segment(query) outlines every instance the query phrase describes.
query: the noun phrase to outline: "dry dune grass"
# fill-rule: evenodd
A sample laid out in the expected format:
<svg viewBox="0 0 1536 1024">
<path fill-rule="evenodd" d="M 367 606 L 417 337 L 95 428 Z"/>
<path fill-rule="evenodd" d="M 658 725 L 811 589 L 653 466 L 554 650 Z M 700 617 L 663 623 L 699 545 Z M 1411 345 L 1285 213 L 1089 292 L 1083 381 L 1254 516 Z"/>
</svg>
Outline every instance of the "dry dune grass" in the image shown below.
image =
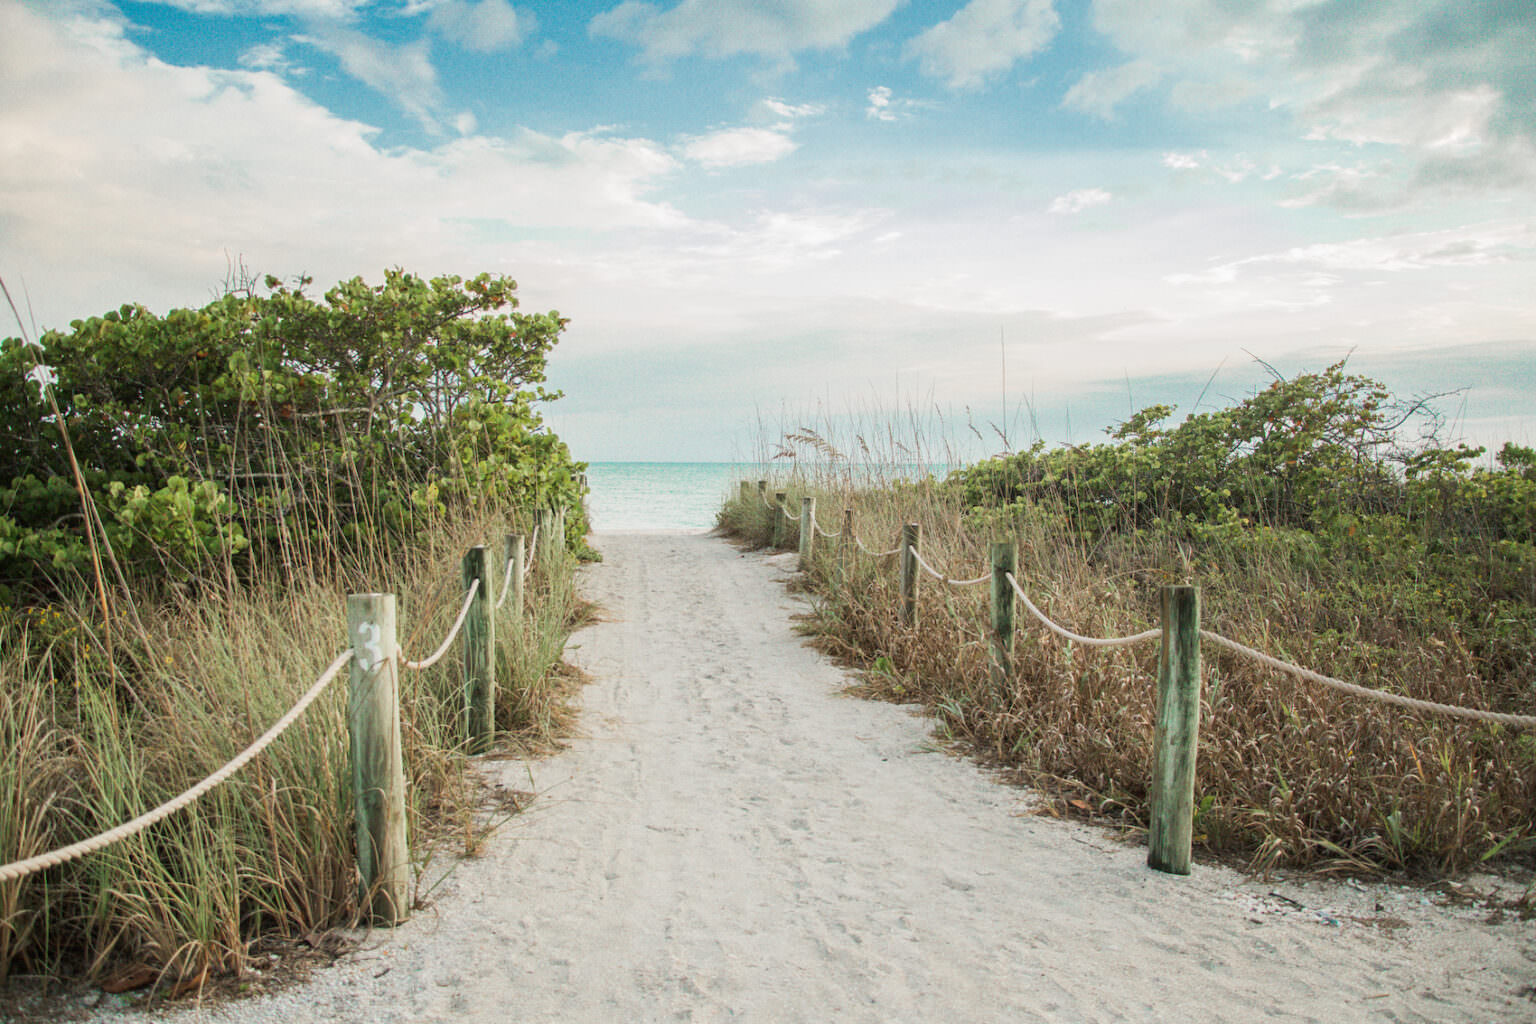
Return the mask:
<svg viewBox="0 0 1536 1024">
<path fill-rule="evenodd" d="M 1202 586 L 1206 628 L 1328 674 L 1432 701 L 1525 714 L 1536 712 L 1529 681 L 1518 672 L 1498 677 L 1463 643 L 1413 631 L 1392 609 L 1343 603 L 1357 566 L 1321 564 L 1286 533 L 1258 531 L 1241 544 L 1192 544 L 1145 530 L 1087 541 L 1049 502 L 1013 506 L 1004 517 L 966 506 L 958 490 L 926 476 L 904 483 L 895 468 L 869 474 L 828 459 L 825 442 L 811 456 L 774 466 L 768 493 L 787 491 L 787 507 L 798 512 L 802 496 L 814 496 L 821 530 L 837 533 L 849 508 L 858 536 L 873 553 L 896 547 L 902 523 L 919 523 L 923 556 L 946 576 L 966 580 L 987 572 L 987 542 L 1007 538 L 1017 546 L 1020 581 L 1040 608 L 1073 631 L 1090 636 L 1122 636 L 1157 626 L 1159 588 L 1189 582 Z M 1206 644 L 1195 818 L 1197 849 L 1244 858 L 1257 871 L 1280 865 L 1353 872 L 1453 873 L 1488 859 L 1528 853 L 1536 807 L 1536 737 L 1511 729 L 1384 706 L 1299 680 Z M 1001 687 L 991 680 L 987 586 L 957 589 L 921 575 L 918 625 L 900 625 L 897 559 L 871 557 L 845 542 L 820 536 L 803 584 L 817 603 L 811 629 L 823 649 L 862 667 L 868 695 L 925 704 L 945 733 L 1040 786 L 1063 812 L 1090 812 L 1136 830 L 1146 825 L 1158 644 L 1096 650 L 1066 642 L 1042 630 L 1020 607 L 1013 667 Z M 754 490 L 727 503 L 720 515 L 721 529 L 756 546 L 770 545 L 776 510 L 766 508 Z M 779 545 L 798 546 L 799 525 L 785 520 Z"/>
</svg>

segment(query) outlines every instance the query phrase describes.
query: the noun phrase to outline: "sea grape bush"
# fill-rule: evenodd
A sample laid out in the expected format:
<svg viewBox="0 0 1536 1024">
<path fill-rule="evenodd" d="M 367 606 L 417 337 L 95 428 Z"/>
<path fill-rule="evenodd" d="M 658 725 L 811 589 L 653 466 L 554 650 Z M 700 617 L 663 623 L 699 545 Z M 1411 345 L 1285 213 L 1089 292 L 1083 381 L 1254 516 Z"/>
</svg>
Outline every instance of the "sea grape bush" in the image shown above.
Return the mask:
<svg viewBox="0 0 1536 1024">
<path fill-rule="evenodd" d="M 1412 406 L 1397 402 L 1380 383 L 1345 372 L 1341 362 L 1319 372 L 1279 381 L 1231 408 L 1188 416 L 1174 428 L 1161 427 L 1174 411 L 1170 405 L 1151 405 L 1110 430 L 1111 442 L 1046 450 L 1042 442 L 1025 452 L 986 461 L 956 473 L 951 480 L 971 506 L 986 508 L 1006 506 L 1023 499 L 1060 499 L 1070 508 L 1074 525 L 1091 537 L 1129 528 L 1178 523 L 1197 533 L 1249 525 L 1316 530 L 1354 523 L 1357 516 L 1394 516 L 1427 535 L 1449 531 L 1462 538 L 1530 543 L 1536 532 L 1536 450 L 1507 443 L 1497 457 L 1498 469 L 1472 466 L 1484 448 L 1407 446 L 1397 434 Z"/>
<path fill-rule="evenodd" d="M 1143 410 L 1109 431 L 1111 441 L 1046 450 L 1043 445 L 959 470 L 947 481 L 977 526 L 1000 529 L 1016 519 L 1051 519 L 1103 561 L 1130 543 L 1175 551 L 1178 563 L 1262 571 L 1261 576 L 1307 580 L 1322 605 L 1338 609 L 1340 635 L 1359 637 L 1359 609 L 1371 608 L 1373 621 L 1406 637 L 1448 637 L 1468 648 L 1482 669 L 1513 693 L 1536 682 L 1529 652 L 1536 643 L 1536 450 L 1507 442 L 1490 465 L 1480 465 L 1485 449 L 1402 439 L 1402 427 L 1414 404 L 1397 401 L 1380 383 L 1346 372 L 1342 364 L 1279 381 L 1232 407 L 1188 416 L 1176 426 L 1165 427 L 1173 408 L 1162 404 Z"/>
<path fill-rule="evenodd" d="M 513 280 L 498 276 L 423 278 L 393 269 L 375 286 L 355 277 L 311 298 L 308 279 L 231 292 L 199 309 L 175 309 L 161 317 L 135 304 L 46 333 L 35 346 L 15 337 L 0 342 L 0 585 L 6 592 L 46 590 L 65 575 L 87 573 L 92 558 L 64 443 L 38 381 L 47 375 L 114 558 L 132 573 L 187 576 L 210 564 L 284 564 L 296 554 L 335 554 L 371 535 L 405 538 L 437 521 L 456 503 L 579 506 L 578 463 L 542 422 L 535 403 L 559 397 L 544 391 L 546 358 L 567 324 L 557 313 L 520 314 Z M 578 513 L 569 524 L 574 538 L 585 532 Z"/>
</svg>

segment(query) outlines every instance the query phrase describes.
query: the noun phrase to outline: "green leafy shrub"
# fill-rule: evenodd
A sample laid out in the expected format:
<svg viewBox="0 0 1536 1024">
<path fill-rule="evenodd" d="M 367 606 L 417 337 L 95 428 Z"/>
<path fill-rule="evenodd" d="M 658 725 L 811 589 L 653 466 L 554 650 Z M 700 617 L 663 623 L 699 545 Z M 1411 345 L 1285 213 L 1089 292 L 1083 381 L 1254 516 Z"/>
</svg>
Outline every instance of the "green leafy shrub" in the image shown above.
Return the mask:
<svg viewBox="0 0 1536 1024">
<path fill-rule="evenodd" d="M 296 553 L 334 557 L 365 536 L 409 537 L 455 506 L 564 505 L 572 509 L 572 536 L 584 536 L 577 464 L 562 443 L 544 428 L 534 404 L 559 396 L 543 392 L 545 361 L 566 323 L 557 313 L 518 314 L 513 280 L 489 275 L 427 279 L 392 269 L 378 286 L 353 278 L 316 299 L 268 277 L 265 294 L 232 292 L 197 310 L 177 309 L 161 317 L 133 304 L 44 335 L 36 346 L 14 337 L 0 343 L 0 585 L 12 592 L 48 590 L 61 575 L 83 572 L 91 557 L 66 444 L 37 380 L 46 373 L 113 557 L 133 575 L 175 570 L 186 578 L 216 558 L 288 563 Z"/>
</svg>

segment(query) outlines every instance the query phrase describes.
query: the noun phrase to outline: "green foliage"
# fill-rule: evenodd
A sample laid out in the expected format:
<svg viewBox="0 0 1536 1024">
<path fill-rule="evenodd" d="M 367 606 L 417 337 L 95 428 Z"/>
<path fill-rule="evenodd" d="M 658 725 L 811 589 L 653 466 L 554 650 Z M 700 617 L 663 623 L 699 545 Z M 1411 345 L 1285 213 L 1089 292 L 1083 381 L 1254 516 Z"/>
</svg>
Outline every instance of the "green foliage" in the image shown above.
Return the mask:
<svg viewBox="0 0 1536 1024">
<path fill-rule="evenodd" d="M 1439 703 L 1526 715 L 1536 714 L 1536 450 L 1507 443 L 1490 464 L 1480 449 L 1400 439 L 1419 402 L 1397 402 L 1380 385 L 1335 367 L 1272 385 L 1236 406 L 1169 422 L 1173 409 L 1154 405 L 1111 430 L 1109 443 L 1046 450 L 1044 445 L 955 472 L 941 486 L 852 486 L 853 473 L 794 483 L 825 507 L 852 509 L 858 535 L 872 551 L 891 546 L 902 523 L 920 523 L 925 557 L 957 578 L 981 573 L 990 540 L 1011 539 L 1018 551 L 1021 584 L 1051 617 L 1088 636 L 1128 635 L 1155 625 L 1159 588 L 1182 581 L 1200 585 L 1206 628 L 1301 665 L 1369 687 Z M 1535 849 L 1536 738 L 1517 730 L 1387 706 L 1276 672 L 1226 650 L 1206 647 L 1196 802 L 1198 840 L 1206 849 L 1246 853 L 1257 870 L 1284 863 L 1441 874 Z M 972 741 L 987 759 L 1019 768 L 1067 813 L 1075 806 L 1145 824 L 1157 646 L 1086 650 L 1048 635 L 1022 614 L 1008 676 L 999 681 L 982 642 L 991 620 L 986 595 L 922 582 L 918 625 L 900 625 L 895 565 L 828 544 L 799 583 L 816 598 L 812 628 L 825 651 L 866 668 L 863 689 L 873 695 L 926 704 L 945 734 Z M 721 527 L 761 545 L 774 521 L 735 499 L 721 512 Z"/>
<path fill-rule="evenodd" d="M 61 576 L 84 572 L 91 557 L 65 442 L 37 381 L 40 362 L 57 378 L 52 389 L 113 556 L 132 574 L 148 571 L 194 574 L 212 558 L 287 560 L 294 550 L 338 555 L 369 534 L 409 538 L 455 507 L 564 504 L 572 510 L 572 535 L 584 535 L 576 464 L 563 444 L 543 427 L 535 403 L 557 397 L 543 391 L 545 360 L 567 322 L 555 314 L 518 314 L 514 281 L 498 276 L 422 278 L 392 269 L 378 286 L 353 278 L 316 299 L 268 277 L 265 295 L 232 292 L 197 310 L 176 309 L 160 317 L 133 305 L 50 332 L 34 347 L 15 337 L 0 343 L 0 587 L 43 590 Z"/>
</svg>

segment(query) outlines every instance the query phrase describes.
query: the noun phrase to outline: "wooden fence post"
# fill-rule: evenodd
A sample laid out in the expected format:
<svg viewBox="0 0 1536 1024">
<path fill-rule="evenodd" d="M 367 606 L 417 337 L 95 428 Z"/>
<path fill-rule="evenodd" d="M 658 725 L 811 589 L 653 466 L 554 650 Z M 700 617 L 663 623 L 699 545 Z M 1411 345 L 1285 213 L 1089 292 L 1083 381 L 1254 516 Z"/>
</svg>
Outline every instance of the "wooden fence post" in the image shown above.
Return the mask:
<svg viewBox="0 0 1536 1024">
<path fill-rule="evenodd" d="M 526 540 L 522 534 L 506 534 L 504 540 L 504 549 L 506 561 L 503 565 L 503 572 L 506 573 L 505 563 L 510 562 L 512 566 L 509 583 L 510 593 L 507 601 L 514 613 L 520 616 L 525 606 L 524 595 L 524 572 L 526 561 Z"/>
<path fill-rule="evenodd" d="M 401 736 L 398 709 L 398 657 L 395 594 L 351 594 L 347 600 L 348 637 L 354 652 L 350 669 L 348 716 L 355 815 L 356 854 L 360 880 L 360 903 L 374 924 L 390 927 L 408 919 L 410 874 Z"/>
<path fill-rule="evenodd" d="M 538 533 L 538 541 L 535 552 L 535 561 L 541 564 L 541 569 L 551 561 L 551 553 L 554 549 L 553 540 L 556 528 L 555 523 L 555 514 L 553 508 L 540 508 L 535 510 L 535 522 Z"/>
<path fill-rule="evenodd" d="M 815 501 L 813 497 L 806 496 L 802 498 L 801 506 L 799 548 L 799 567 L 802 572 L 809 568 L 814 546 L 815 532 Z"/>
<path fill-rule="evenodd" d="M 486 546 L 480 545 L 472 548 L 464 556 L 462 578 L 466 590 L 477 578 L 481 583 L 470 605 L 463 629 L 463 654 L 467 733 L 470 752 L 481 753 L 490 748 L 494 733 L 495 657 L 494 598 L 491 591 L 492 575 Z"/>
<path fill-rule="evenodd" d="M 750 506 L 750 498 L 752 493 L 750 481 L 744 480 L 740 482 L 740 501 L 745 505 Z"/>
<path fill-rule="evenodd" d="M 554 531 L 551 540 L 551 556 L 552 560 L 564 553 L 566 544 L 566 533 L 567 509 L 563 504 L 553 510 Z"/>
<path fill-rule="evenodd" d="M 1199 720 L 1201 680 L 1199 636 L 1200 602 L 1197 586 L 1169 586 L 1162 589 L 1162 631 L 1157 690 L 1157 717 L 1154 738 L 1149 837 L 1148 865 L 1157 870 L 1185 876 L 1190 872 L 1193 819 L 1193 800 Z"/>
<path fill-rule="evenodd" d="M 771 512 L 773 519 L 773 524 L 771 533 L 772 547 L 776 550 L 783 546 L 785 514 L 784 504 L 787 498 L 787 492 L 777 490 L 774 494 L 774 507 Z"/>
<path fill-rule="evenodd" d="M 843 511 L 843 517 L 839 549 L 842 581 L 848 580 L 851 576 L 856 556 L 856 541 L 853 527 L 854 519 L 853 509 L 846 507 Z"/>
<path fill-rule="evenodd" d="M 899 557 L 900 573 L 900 620 L 902 625 L 909 627 L 915 626 L 917 622 L 918 567 L 916 553 L 920 538 L 920 525 L 915 523 L 908 523 L 902 527 Z"/>
<path fill-rule="evenodd" d="M 1015 595 L 1008 576 L 1016 572 L 1016 548 L 1012 542 L 993 542 L 990 546 L 990 558 L 992 570 L 991 585 L 992 666 L 991 671 L 993 685 L 1000 690 L 1006 684 L 1011 668 L 1015 631 L 1014 617 Z"/>
</svg>

